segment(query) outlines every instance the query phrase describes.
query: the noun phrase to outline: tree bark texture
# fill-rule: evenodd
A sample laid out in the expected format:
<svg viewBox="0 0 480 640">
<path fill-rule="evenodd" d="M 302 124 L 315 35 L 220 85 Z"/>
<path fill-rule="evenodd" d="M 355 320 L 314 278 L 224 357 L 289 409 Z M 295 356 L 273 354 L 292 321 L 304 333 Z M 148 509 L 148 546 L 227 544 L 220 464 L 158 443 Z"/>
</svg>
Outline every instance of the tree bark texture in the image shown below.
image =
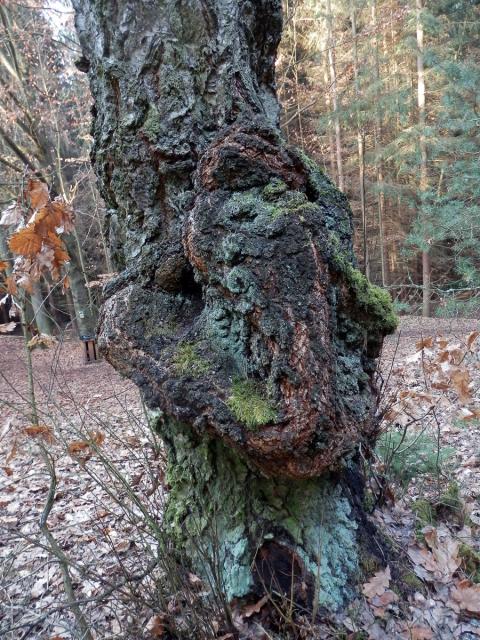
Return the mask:
<svg viewBox="0 0 480 640">
<path fill-rule="evenodd" d="M 201 548 L 215 552 L 221 584 L 229 597 L 245 595 L 256 586 L 282 580 L 281 563 L 311 586 L 312 596 L 334 608 L 348 596 L 348 580 L 358 567 L 357 547 L 361 516 L 353 486 L 362 491 L 354 468 L 357 444 L 374 436 L 375 388 L 373 382 L 374 365 L 385 334 L 396 327 L 388 295 L 369 284 L 353 263 L 351 214 L 345 198 L 306 155 L 286 145 L 279 132 L 273 67 L 282 24 L 280 0 L 118 0 L 74 0 L 78 33 L 84 51 L 80 67 L 88 69 L 94 101 L 93 160 L 108 209 L 109 242 L 120 275 L 107 286 L 99 330 L 100 345 L 108 361 L 139 385 L 168 449 L 170 494 L 165 517 L 166 525 L 197 567 L 201 564 Z"/>
</svg>

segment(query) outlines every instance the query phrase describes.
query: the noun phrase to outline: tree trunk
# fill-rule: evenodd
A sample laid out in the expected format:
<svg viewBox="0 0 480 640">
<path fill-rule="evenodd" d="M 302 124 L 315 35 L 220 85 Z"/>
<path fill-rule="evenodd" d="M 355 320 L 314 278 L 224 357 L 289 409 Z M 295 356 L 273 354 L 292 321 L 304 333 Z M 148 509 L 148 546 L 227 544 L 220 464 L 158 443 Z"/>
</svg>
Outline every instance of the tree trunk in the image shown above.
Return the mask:
<svg viewBox="0 0 480 640">
<path fill-rule="evenodd" d="M 419 140 L 420 152 L 420 182 L 421 210 L 420 214 L 423 220 L 423 196 L 428 187 L 427 164 L 427 147 L 425 135 L 426 116 L 425 109 L 425 83 L 424 60 L 424 34 L 422 20 L 423 0 L 416 0 L 417 55 L 417 89 L 418 121 L 420 132 Z M 422 314 L 425 318 L 430 316 L 431 294 L 430 255 L 428 245 L 429 239 L 424 239 L 426 247 L 422 252 L 422 275 L 423 293 Z"/>
<path fill-rule="evenodd" d="M 336 159 L 333 134 L 332 133 L 332 120 L 329 116 L 327 136 L 328 134 L 328 142 L 330 169 L 331 180 L 338 184 L 338 174 L 336 171 Z M 328 58 L 328 54 L 325 54 L 324 58 L 325 62 L 324 71 L 325 97 L 325 104 L 327 112 L 330 115 L 332 111 L 330 93 L 331 89 L 330 80 Z"/>
<path fill-rule="evenodd" d="M 382 159 L 377 157 L 375 161 L 376 167 L 376 175 L 378 194 L 377 210 L 378 214 L 379 242 L 382 286 L 386 287 L 386 267 L 385 244 L 384 234 L 385 204 L 383 163 Z M 380 73 L 380 67 L 379 56 L 377 8 L 376 0 L 372 1 L 372 24 L 375 35 L 375 60 L 374 64 L 375 72 L 376 98 L 374 136 L 376 153 L 378 153 L 378 148 L 382 142 L 382 115 L 380 111 L 380 95 L 379 91 Z"/>
<path fill-rule="evenodd" d="M 33 313 L 32 319 L 40 333 L 48 335 L 52 335 L 53 331 L 53 324 L 48 312 L 44 295 L 40 283 L 38 282 L 33 284 L 33 289 L 30 295 L 30 301 Z"/>
<path fill-rule="evenodd" d="M 331 0 L 327 0 L 327 8 L 328 56 L 330 79 L 330 83 L 332 94 L 332 100 L 334 115 L 336 152 L 338 183 L 338 187 L 343 193 L 344 189 L 343 156 L 340 119 L 338 113 L 339 103 L 338 98 L 337 75 L 336 68 L 335 49 L 336 45 L 335 36 L 333 25 L 333 16 L 331 6 Z"/>
<path fill-rule="evenodd" d="M 168 450 L 170 491 L 165 516 L 167 531 L 202 575 L 215 573 L 228 598 L 275 586 L 303 601 L 318 601 L 336 609 L 351 596 L 359 563 L 359 543 L 368 544 L 368 533 L 361 507 L 362 484 L 356 460 L 356 447 L 373 439 L 376 391 L 373 382 L 374 362 L 385 334 L 396 327 L 388 295 L 370 285 L 353 264 L 351 214 L 345 198 L 306 155 L 286 145 L 279 134 L 273 65 L 281 32 L 280 0 L 191 0 L 187 2 L 164 0 L 120 0 L 116 2 L 74 0 L 76 21 L 95 104 L 93 160 L 108 208 L 109 239 L 120 275 L 107 286 L 100 320 L 99 343 L 108 361 L 140 386 Z"/>
<path fill-rule="evenodd" d="M 70 258 L 68 273 L 76 327 L 80 338 L 91 338 L 96 335 L 97 311 L 93 303 L 89 290 L 86 285 L 85 276 L 79 254 L 81 247 L 73 234 L 65 235 L 64 241 Z"/>
<path fill-rule="evenodd" d="M 363 272 L 368 279 L 370 278 L 369 253 L 368 248 L 367 225 L 367 220 L 365 190 L 365 133 L 363 125 L 360 118 L 360 111 L 358 106 L 356 108 L 357 124 L 357 140 L 359 171 L 359 185 L 361 208 L 362 236 L 363 250 Z M 356 7 L 354 2 L 351 8 L 352 38 L 353 44 L 353 58 L 355 91 L 355 98 L 358 105 L 360 101 L 360 94 L 358 64 L 358 49 L 357 36 Z"/>
</svg>

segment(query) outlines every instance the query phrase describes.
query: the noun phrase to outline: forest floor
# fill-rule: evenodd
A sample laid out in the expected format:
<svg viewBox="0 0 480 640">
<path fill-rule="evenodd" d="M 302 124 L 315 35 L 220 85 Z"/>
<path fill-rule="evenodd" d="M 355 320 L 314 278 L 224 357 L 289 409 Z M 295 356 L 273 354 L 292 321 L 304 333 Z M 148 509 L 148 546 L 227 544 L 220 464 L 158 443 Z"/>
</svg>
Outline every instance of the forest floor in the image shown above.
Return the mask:
<svg viewBox="0 0 480 640">
<path fill-rule="evenodd" d="M 2 336 L 0 340 L 0 638 L 16 639 L 68 640 L 79 637 L 75 629 L 84 625 L 95 640 L 169 638 L 169 628 L 183 633 L 185 638 L 234 638 L 222 625 L 222 616 L 196 576 L 188 573 L 176 593 L 163 597 L 158 582 L 168 580 L 168 563 L 158 562 L 156 545 L 164 498 L 164 462 L 160 441 L 148 428 L 137 389 L 119 376 L 105 361 L 83 365 L 82 346 L 70 340 L 32 352 L 39 424 L 32 425 L 22 338 Z M 289 622 L 294 638 L 445 639 L 472 640 L 480 636 L 480 341 L 478 320 L 403 319 L 398 333 L 387 340 L 381 358 L 383 423 L 379 458 L 370 470 L 372 516 L 395 547 L 410 559 L 407 594 L 397 587 L 395 567 L 374 568 L 363 589 L 364 596 L 336 619 L 336 631 L 331 620 L 313 627 L 304 621 Z M 234 611 L 234 618 L 243 638 L 280 638 L 264 631 L 271 613 L 268 600 Z M 207 619 L 190 611 L 209 607 Z"/>
</svg>

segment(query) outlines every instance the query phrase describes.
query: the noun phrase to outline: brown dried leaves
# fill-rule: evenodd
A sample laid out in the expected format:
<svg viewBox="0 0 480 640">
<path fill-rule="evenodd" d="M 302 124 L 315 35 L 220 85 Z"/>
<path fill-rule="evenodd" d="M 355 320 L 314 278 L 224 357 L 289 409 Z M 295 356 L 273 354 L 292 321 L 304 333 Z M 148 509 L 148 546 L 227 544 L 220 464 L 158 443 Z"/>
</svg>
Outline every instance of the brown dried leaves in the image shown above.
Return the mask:
<svg viewBox="0 0 480 640">
<path fill-rule="evenodd" d="M 416 544 L 409 547 L 407 552 L 414 565 L 414 572 L 421 578 L 429 582 L 447 584 L 452 580 L 453 576 L 461 564 L 461 560 L 458 554 L 459 544 L 451 535 L 447 528 L 443 526 L 437 528 L 429 526 L 422 529 L 427 546 L 420 545 Z"/>
<path fill-rule="evenodd" d="M 23 200 L 30 204 L 28 210 L 23 211 L 18 203 L 7 208 L 1 216 L 0 224 L 6 225 L 17 224 L 17 229 L 9 239 L 9 248 L 17 257 L 14 263 L 12 276 L 8 276 L 12 282 L 6 287 L 9 294 L 15 295 L 17 285 L 31 293 L 34 282 L 47 273 L 55 280 L 60 280 L 62 269 L 70 259 L 59 234 L 72 231 L 74 227 L 74 217 L 72 209 L 62 198 L 50 199 L 47 184 L 36 178 L 29 178 Z"/>
</svg>

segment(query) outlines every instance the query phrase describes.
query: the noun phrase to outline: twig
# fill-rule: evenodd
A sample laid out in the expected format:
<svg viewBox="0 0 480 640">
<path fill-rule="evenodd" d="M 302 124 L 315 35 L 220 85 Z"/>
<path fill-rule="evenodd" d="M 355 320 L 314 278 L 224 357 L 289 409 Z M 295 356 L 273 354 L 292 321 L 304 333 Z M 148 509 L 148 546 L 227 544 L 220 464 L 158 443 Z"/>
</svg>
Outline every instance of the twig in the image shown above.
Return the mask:
<svg viewBox="0 0 480 640">
<path fill-rule="evenodd" d="M 41 515 L 39 525 L 41 531 L 47 540 L 52 554 L 58 559 L 61 571 L 63 576 L 64 588 L 68 604 L 74 616 L 80 631 L 82 640 L 94 640 L 89 628 L 89 626 L 75 597 L 73 585 L 69 569 L 69 561 L 67 557 L 48 528 L 47 521 L 54 502 L 56 491 L 57 481 L 54 463 L 51 457 L 43 444 L 40 444 L 40 452 L 49 474 L 50 478 L 49 488 L 45 505 Z"/>
</svg>

